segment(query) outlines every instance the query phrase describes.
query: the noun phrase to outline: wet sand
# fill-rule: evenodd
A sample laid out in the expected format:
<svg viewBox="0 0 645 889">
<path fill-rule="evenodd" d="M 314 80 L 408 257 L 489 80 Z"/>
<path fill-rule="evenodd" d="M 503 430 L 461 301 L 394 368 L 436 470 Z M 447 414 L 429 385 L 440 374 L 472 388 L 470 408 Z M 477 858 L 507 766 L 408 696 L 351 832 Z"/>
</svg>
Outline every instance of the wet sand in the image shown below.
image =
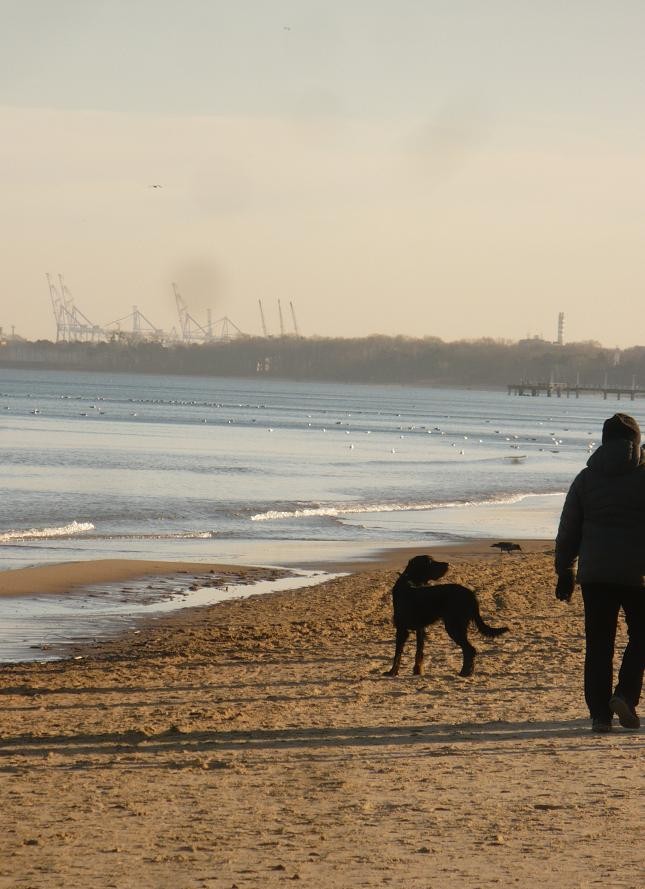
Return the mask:
<svg viewBox="0 0 645 889">
<path fill-rule="evenodd" d="M 79 589 L 100 584 L 113 584 L 134 579 L 165 577 L 182 574 L 190 577 L 191 581 L 204 579 L 207 574 L 224 574 L 252 580 L 270 576 L 270 569 L 229 566 L 219 564 L 115 559 L 76 561 L 0 572 L 0 596 L 7 597 L 71 593 Z"/>
<path fill-rule="evenodd" d="M 310 887 L 470 887 L 531 886 L 546 879 L 556 889 L 599 885 L 635 889 L 642 877 L 643 735 L 617 729 L 608 736 L 591 735 L 582 696 L 582 615 L 579 591 L 569 606 L 555 602 L 551 544 L 535 540 L 524 555 L 500 555 L 486 542 L 450 550 L 451 579 L 476 588 L 487 620 L 512 627 L 508 635 L 492 641 L 470 634 L 480 653 L 475 677 L 460 679 L 458 652 L 439 627 L 430 629 L 426 676 L 412 676 L 413 645 L 406 652 L 400 678 L 383 677 L 394 653 L 389 590 L 409 551 L 384 552 L 352 573 L 311 588 L 248 598 L 171 613 L 113 640 L 83 647 L 83 659 L 3 666 L 0 691 L 0 802 L 5 820 L 0 839 L 0 887 L 155 887 L 276 887 L 292 881 Z M 73 569 L 66 584 L 62 565 L 58 584 L 77 588 L 81 569 Z M 198 571 L 226 571 L 225 567 L 199 565 Z"/>
</svg>

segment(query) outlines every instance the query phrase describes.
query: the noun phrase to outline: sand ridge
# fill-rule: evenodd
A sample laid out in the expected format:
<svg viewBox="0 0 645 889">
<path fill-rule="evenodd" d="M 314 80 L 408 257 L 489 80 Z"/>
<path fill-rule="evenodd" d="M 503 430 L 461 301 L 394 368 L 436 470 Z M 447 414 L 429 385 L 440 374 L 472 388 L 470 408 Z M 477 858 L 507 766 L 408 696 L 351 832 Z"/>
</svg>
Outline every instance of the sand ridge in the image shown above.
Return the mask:
<svg viewBox="0 0 645 889">
<path fill-rule="evenodd" d="M 310 887 L 470 887 L 529 886 L 546 878 L 552 887 L 637 887 L 642 877 L 643 734 L 617 730 L 605 737 L 590 734 L 581 689 L 583 638 L 579 591 L 570 606 L 555 602 L 552 557 L 545 549 L 521 556 L 454 556 L 449 579 L 475 587 L 486 619 L 511 626 L 511 634 L 491 641 L 471 633 L 480 654 L 475 677 L 459 679 L 460 653 L 439 628 L 430 630 L 425 677 L 412 677 L 413 645 L 405 652 L 400 678 L 383 678 L 394 648 L 389 592 L 398 570 L 380 565 L 314 587 L 176 612 L 115 640 L 83 648 L 82 660 L 4 667 L 0 692 L 0 798 L 6 826 L 0 838 L 0 887 L 256 887 L 282 886 L 291 881 Z"/>
</svg>

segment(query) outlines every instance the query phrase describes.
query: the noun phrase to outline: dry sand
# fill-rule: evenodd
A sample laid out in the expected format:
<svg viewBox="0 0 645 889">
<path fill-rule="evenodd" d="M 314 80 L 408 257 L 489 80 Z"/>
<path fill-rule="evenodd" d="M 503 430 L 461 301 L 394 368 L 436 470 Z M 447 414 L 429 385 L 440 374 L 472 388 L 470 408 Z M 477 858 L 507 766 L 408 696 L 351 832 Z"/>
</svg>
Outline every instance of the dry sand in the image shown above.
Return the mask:
<svg viewBox="0 0 645 889">
<path fill-rule="evenodd" d="M 527 556 L 453 552 L 450 578 L 478 589 L 484 615 L 493 623 L 509 623 L 511 634 L 492 641 L 471 635 L 481 654 L 474 678 L 459 679 L 460 654 L 438 627 L 430 630 L 426 676 L 412 677 L 413 645 L 407 650 L 400 678 L 382 677 L 394 650 L 389 591 L 397 573 L 386 561 L 316 587 L 177 612 L 121 639 L 85 648 L 83 660 L 2 667 L 0 726 L 0 887 L 91 889 L 227 887 L 385 887 L 430 889 L 522 886 L 635 888 L 643 884 L 643 734 L 617 730 L 606 736 L 591 735 L 582 698 L 582 618 L 579 592 L 569 606 L 555 602 L 550 547 L 536 543 Z"/>
</svg>

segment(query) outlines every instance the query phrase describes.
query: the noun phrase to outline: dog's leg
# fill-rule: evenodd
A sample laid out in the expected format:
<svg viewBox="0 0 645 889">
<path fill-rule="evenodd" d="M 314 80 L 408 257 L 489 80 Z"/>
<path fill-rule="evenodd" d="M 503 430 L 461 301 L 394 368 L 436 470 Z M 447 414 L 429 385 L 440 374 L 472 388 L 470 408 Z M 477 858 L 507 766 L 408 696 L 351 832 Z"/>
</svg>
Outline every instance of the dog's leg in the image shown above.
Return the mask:
<svg viewBox="0 0 645 889">
<path fill-rule="evenodd" d="M 447 632 L 450 637 L 462 650 L 463 660 L 462 668 L 459 675 L 465 678 L 473 674 L 476 650 L 469 641 L 467 637 L 467 624 L 465 627 L 460 621 L 450 620 L 444 620 L 444 625 Z"/>
<path fill-rule="evenodd" d="M 391 669 L 385 672 L 383 675 L 392 676 L 397 676 L 399 672 L 402 653 L 410 631 L 405 628 L 397 628 L 396 633 L 396 643 L 394 659 Z"/>
<path fill-rule="evenodd" d="M 472 675 L 474 671 L 474 667 L 476 652 L 476 650 L 466 639 L 465 643 L 460 646 L 462 650 L 463 658 L 462 668 L 459 675 L 463 677 L 468 677 Z"/>
<path fill-rule="evenodd" d="M 416 650 L 414 667 L 413 671 L 414 675 L 423 675 L 424 651 L 425 633 L 424 628 L 417 628 L 416 633 Z"/>
</svg>

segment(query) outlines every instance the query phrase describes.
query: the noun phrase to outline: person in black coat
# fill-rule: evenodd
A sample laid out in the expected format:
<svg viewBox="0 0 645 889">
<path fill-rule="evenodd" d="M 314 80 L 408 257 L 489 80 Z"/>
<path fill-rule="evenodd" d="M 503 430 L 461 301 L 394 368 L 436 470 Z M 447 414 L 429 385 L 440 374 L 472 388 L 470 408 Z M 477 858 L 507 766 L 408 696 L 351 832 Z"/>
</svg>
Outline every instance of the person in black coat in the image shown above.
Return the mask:
<svg viewBox="0 0 645 889">
<path fill-rule="evenodd" d="M 640 721 L 636 711 L 642 688 L 645 659 L 645 455 L 642 450 L 640 429 L 635 419 L 627 414 L 618 413 L 604 422 L 601 444 L 572 483 L 563 506 L 555 547 L 555 567 L 558 577 L 556 596 L 560 601 L 570 601 L 576 581 L 575 564 L 584 602 L 586 643 L 584 682 L 586 702 L 592 719 L 592 731 L 610 732 L 614 713 L 624 728 L 639 729 Z M 614 645 L 619 612 L 623 608 L 629 640 L 624 653 L 615 688 L 612 693 Z"/>
</svg>

